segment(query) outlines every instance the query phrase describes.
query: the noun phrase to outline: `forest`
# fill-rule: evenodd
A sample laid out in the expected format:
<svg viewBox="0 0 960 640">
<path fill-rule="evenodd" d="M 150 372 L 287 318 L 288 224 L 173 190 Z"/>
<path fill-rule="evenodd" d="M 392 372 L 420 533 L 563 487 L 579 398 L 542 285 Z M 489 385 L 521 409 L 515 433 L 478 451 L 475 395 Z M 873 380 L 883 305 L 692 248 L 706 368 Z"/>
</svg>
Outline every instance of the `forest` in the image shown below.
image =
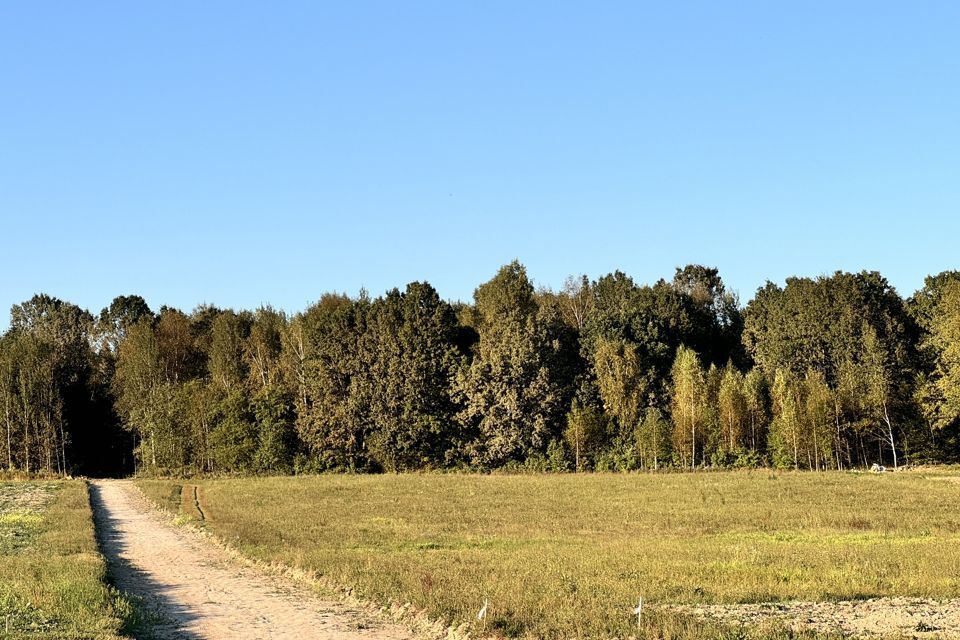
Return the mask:
<svg viewBox="0 0 960 640">
<path fill-rule="evenodd" d="M 227 473 L 395 472 L 412 470 L 615 471 L 767 466 L 816 470 L 958 461 L 960 450 L 960 271 L 927 277 L 921 289 L 905 299 L 876 271 L 790 278 L 781 286 L 768 281 L 745 306 L 727 289 L 716 269 L 695 265 L 677 269 L 672 279 L 642 286 L 620 271 L 596 279 L 569 277 L 560 292 L 535 288 L 522 265 L 513 261 L 475 289 L 472 303 L 447 303 L 428 282 L 415 282 L 377 297 L 325 293 L 305 311 L 291 316 L 267 306 L 255 310 L 150 308 L 141 296 L 121 296 L 97 314 L 43 293 L 11 308 L 9 329 L 0 337 L 0 402 L 3 412 L 0 466 L 19 471 L 93 475 Z"/>
</svg>

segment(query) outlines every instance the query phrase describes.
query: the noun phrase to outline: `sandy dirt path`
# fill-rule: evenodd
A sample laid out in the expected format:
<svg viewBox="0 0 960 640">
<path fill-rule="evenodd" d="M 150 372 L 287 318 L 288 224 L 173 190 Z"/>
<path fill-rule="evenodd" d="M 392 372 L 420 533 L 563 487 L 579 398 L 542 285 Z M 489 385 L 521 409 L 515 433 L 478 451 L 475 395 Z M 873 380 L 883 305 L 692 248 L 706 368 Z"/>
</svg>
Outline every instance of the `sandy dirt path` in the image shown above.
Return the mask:
<svg viewBox="0 0 960 640">
<path fill-rule="evenodd" d="M 369 614 L 341 603 L 321 599 L 304 587 L 240 564 L 226 552 L 189 531 L 179 529 L 164 519 L 129 481 L 96 481 L 91 483 L 91 500 L 102 549 L 116 586 L 131 595 L 142 597 L 147 611 L 156 614 L 158 621 L 152 637 L 163 639 L 190 640 L 311 638 L 324 639 L 406 640 L 413 637 L 409 630 L 385 621 L 373 619 Z"/>
</svg>

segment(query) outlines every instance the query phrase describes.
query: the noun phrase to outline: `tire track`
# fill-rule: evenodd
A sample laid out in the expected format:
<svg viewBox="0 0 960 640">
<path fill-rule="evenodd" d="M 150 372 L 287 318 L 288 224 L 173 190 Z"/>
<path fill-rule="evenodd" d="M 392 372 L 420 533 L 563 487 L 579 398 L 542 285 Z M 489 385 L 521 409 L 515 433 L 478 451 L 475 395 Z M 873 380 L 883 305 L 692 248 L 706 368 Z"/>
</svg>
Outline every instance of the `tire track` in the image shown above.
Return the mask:
<svg viewBox="0 0 960 640">
<path fill-rule="evenodd" d="M 200 517 L 201 522 L 206 520 L 205 515 L 201 507 L 199 499 L 199 488 L 197 485 L 193 485 L 193 491 L 194 505 Z"/>
</svg>

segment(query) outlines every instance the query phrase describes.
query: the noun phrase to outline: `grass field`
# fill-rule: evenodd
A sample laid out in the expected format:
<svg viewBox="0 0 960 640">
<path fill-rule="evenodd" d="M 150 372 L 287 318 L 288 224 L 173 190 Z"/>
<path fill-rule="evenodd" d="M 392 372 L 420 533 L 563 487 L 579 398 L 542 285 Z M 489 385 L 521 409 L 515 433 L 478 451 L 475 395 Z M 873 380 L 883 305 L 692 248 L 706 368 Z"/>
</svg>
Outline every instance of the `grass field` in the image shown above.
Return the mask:
<svg viewBox="0 0 960 640">
<path fill-rule="evenodd" d="M 86 484 L 81 481 L 18 481 L 0 483 L 0 638 L 113 639 L 121 637 L 122 615 L 130 612 L 129 604 L 114 594 L 104 582 L 105 564 L 96 547 Z"/>
<path fill-rule="evenodd" d="M 792 599 L 823 600 L 895 595 L 960 597 L 960 488 L 948 471 L 878 475 L 843 473 L 783 473 L 756 471 L 659 475 L 547 475 L 535 476 L 421 475 L 337 476 L 204 480 L 197 482 L 206 528 L 250 556 L 317 571 L 335 584 L 352 587 L 358 596 L 379 603 L 410 602 L 449 624 L 467 623 L 479 634 L 552 638 L 651 636 L 694 638 L 745 633 L 709 627 L 656 606 L 674 603 L 749 603 Z M 191 487 L 188 500 L 171 481 L 142 480 L 138 486 L 166 507 L 196 518 Z M 640 595 L 651 605 L 640 631 L 631 612 Z M 485 600 L 489 600 L 488 617 L 480 623 L 475 616 Z"/>
</svg>

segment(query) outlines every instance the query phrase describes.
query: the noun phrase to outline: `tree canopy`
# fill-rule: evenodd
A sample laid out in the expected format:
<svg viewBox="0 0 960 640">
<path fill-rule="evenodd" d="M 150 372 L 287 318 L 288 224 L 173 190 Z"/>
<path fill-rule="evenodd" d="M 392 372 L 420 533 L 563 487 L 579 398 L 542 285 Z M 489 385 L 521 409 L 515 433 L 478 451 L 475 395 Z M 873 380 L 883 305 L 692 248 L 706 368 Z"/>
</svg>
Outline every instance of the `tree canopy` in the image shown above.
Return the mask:
<svg viewBox="0 0 960 640">
<path fill-rule="evenodd" d="M 189 312 L 165 306 L 154 312 L 140 295 L 120 295 L 97 314 L 43 293 L 12 307 L 10 327 L 0 338 L 0 405 L 3 415 L 0 463 L 13 470 L 120 475 L 134 471 L 273 473 L 324 471 L 399 471 L 438 468 L 568 470 L 770 465 L 817 470 L 960 459 L 960 271 L 929 276 L 922 288 L 906 300 L 877 272 L 844 273 L 765 284 L 743 308 L 714 268 L 694 264 L 676 270 L 672 278 L 641 285 L 620 270 L 597 278 L 570 276 L 559 292 L 535 287 L 523 265 L 514 260 L 477 288 L 471 303 L 445 301 L 429 283 L 416 281 L 378 296 L 324 293 L 306 310 L 292 315 L 273 309 L 235 310 L 203 305 Z"/>
</svg>

